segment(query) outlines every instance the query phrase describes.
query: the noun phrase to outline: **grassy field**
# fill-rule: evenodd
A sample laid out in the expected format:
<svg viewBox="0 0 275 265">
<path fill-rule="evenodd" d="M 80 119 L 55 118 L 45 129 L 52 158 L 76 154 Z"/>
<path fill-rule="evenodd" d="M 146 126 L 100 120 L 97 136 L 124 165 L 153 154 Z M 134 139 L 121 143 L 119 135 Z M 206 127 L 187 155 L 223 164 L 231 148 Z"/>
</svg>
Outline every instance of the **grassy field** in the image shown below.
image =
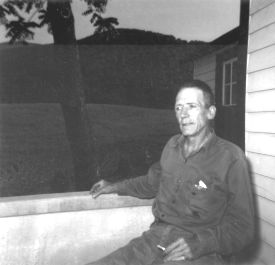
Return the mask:
<svg viewBox="0 0 275 265">
<path fill-rule="evenodd" d="M 73 191 L 71 154 L 65 133 L 63 118 L 59 104 L 40 104 L 0 104 L 0 196 L 14 196 L 32 194 Z M 123 106 L 89 104 L 88 109 L 90 122 L 96 137 L 98 149 L 97 153 L 98 159 L 102 165 L 103 171 L 102 175 L 107 176 L 108 172 L 104 172 L 104 160 L 106 156 L 115 157 L 118 167 L 115 174 L 128 175 L 138 175 L 144 173 L 150 163 L 157 161 L 164 144 L 170 137 L 178 132 L 177 126 L 173 111 L 167 110 L 160 110 Z"/>
</svg>

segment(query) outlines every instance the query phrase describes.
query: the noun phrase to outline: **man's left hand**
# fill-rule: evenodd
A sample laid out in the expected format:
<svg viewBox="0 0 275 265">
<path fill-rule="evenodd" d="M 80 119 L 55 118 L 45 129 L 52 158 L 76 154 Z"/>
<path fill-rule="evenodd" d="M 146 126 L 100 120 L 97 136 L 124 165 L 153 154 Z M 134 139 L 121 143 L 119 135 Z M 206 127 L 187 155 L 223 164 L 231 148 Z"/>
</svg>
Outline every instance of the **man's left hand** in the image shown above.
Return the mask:
<svg viewBox="0 0 275 265">
<path fill-rule="evenodd" d="M 192 259 L 193 257 L 191 250 L 191 249 L 187 243 L 184 238 L 179 238 L 174 242 L 167 246 L 166 250 L 165 251 L 166 255 L 164 259 L 164 261 L 178 261 L 188 259 Z"/>
</svg>

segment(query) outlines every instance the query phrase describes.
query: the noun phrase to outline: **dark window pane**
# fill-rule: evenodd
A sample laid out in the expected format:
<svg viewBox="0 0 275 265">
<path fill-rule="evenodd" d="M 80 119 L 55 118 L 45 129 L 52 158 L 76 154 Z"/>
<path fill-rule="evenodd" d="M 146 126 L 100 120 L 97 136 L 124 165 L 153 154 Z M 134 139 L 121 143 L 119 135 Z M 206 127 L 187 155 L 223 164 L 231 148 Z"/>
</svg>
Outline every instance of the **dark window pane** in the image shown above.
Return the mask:
<svg viewBox="0 0 275 265">
<path fill-rule="evenodd" d="M 225 63 L 225 79 L 224 77 L 225 83 L 229 83 L 231 80 L 231 64 L 227 63 L 226 65 Z"/>
<path fill-rule="evenodd" d="M 223 104 L 225 105 L 229 105 L 230 103 L 230 85 L 226 85 L 224 86 L 223 97 Z"/>
<path fill-rule="evenodd" d="M 234 104 L 237 104 L 237 85 L 235 82 L 232 86 L 232 102 L 230 103 Z"/>
</svg>

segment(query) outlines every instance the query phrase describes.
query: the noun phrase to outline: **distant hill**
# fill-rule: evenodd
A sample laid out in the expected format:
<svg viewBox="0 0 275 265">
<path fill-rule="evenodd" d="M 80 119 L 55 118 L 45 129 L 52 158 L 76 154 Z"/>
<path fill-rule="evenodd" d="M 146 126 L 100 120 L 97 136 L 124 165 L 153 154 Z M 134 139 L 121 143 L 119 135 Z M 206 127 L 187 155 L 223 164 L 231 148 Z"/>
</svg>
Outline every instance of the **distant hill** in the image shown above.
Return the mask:
<svg viewBox="0 0 275 265">
<path fill-rule="evenodd" d="M 127 45 L 125 44 L 132 45 L 159 45 L 192 44 L 200 44 L 205 42 L 197 41 L 191 41 L 190 43 L 185 40 L 178 39 L 171 35 L 167 35 L 150 31 L 135 29 L 117 28 L 117 35 L 111 37 L 106 33 L 95 34 L 91 36 L 78 40 L 78 44 L 94 45 L 99 44 L 118 44 Z"/>
<path fill-rule="evenodd" d="M 88 102 L 112 104 L 128 104 L 149 107 L 169 107 L 174 98 L 173 92 L 182 81 L 192 78 L 192 56 L 198 55 L 201 49 L 209 44 L 195 40 L 190 42 L 174 38 L 174 36 L 134 29 L 117 29 L 118 33 L 114 38 L 107 38 L 106 34 L 97 34 L 78 40 L 80 59 L 85 89 Z M 8 103 L 19 102 L 58 102 L 56 91 L 60 85 L 59 77 L 64 71 L 57 68 L 54 53 L 55 45 L 51 44 L 44 45 L 34 44 L 27 44 L 10 45 L 4 42 L 0 47 L 0 102 Z"/>
<path fill-rule="evenodd" d="M 33 47 L 42 46 L 41 44 L 33 43 L 20 43 L 10 44 L 7 42 L 2 42 L 4 43 L 0 43 L 0 50 L 12 49 L 24 47 Z"/>
</svg>

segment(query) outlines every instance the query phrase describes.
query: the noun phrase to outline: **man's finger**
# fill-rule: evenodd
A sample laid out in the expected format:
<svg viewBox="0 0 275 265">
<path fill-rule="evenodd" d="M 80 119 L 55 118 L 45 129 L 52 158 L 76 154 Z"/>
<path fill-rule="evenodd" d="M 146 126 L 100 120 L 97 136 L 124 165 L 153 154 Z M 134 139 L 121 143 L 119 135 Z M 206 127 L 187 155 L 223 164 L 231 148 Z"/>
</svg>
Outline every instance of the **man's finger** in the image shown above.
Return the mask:
<svg viewBox="0 0 275 265">
<path fill-rule="evenodd" d="M 100 188 L 96 190 L 92 193 L 91 194 L 93 198 L 96 198 L 100 195 L 105 193 L 103 188 Z"/>
<path fill-rule="evenodd" d="M 169 253 L 175 249 L 179 247 L 182 248 L 186 248 L 188 246 L 185 240 L 183 239 L 185 238 L 180 238 L 178 239 L 169 245 L 167 246 L 166 251 L 168 253 Z"/>
<path fill-rule="evenodd" d="M 182 246 L 178 243 L 180 242 L 174 242 L 173 244 L 169 245 L 169 248 L 166 248 L 166 252 L 165 250 L 166 255 L 165 260 L 167 261 L 171 261 L 175 259 L 176 258 L 178 258 L 183 255 Z"/>
<path fill-rule="evenodd" d="M 91 197 L 95 199 L 102 193 L 99 192 L 95 193 L 90 194 L 93 196 Z"/>
<path fill-rule="evenodd" d="M 181 261 L 186 260 L 186 257 L 184 256 L 179 256 L 181 257 L 174 258 L 169 261 Z M 168 261 L 168 260 L 167 259 L 167 261 Z"/>
<path fill-rule="evenodd" d="M 176 250 L 175 250 L 166 255 L 164 259 L 166 261 L 170 261 L 183 260 L 183 256 L 185 260 L 185 257 L 182 250 L 178 249 Z"/>
<path fill-rule="evenodd" d="M 94 186 L 93 186 L 91 190 L 90 189 L 90 194 L 95 198 L 99 196 L 101 193 L 102 188 L 101 188 L 99 184 Z"/>
<path fill-rule="evenodd" d="M 174 242 L 167 247 L 165 252 L 167 253 L 165 260 L 170 261 L 183 260 L 190 256 L 190 249 L 184 238 L 180 238 Z"/>
<path fill-rule="evenodd" d="M 91 193 L 96 191 L 100 185 L 101 184 L 97 183 L 95 184 L 94 184 L 90 190 Z"/>
<path fill-rule="evenodd" d="M 179 240 L 177 240 L 175 241 L 166 247 L 165 253 L 166 252 L 168 254 L 175 249 L 180 245 Z"/>
</svg>

